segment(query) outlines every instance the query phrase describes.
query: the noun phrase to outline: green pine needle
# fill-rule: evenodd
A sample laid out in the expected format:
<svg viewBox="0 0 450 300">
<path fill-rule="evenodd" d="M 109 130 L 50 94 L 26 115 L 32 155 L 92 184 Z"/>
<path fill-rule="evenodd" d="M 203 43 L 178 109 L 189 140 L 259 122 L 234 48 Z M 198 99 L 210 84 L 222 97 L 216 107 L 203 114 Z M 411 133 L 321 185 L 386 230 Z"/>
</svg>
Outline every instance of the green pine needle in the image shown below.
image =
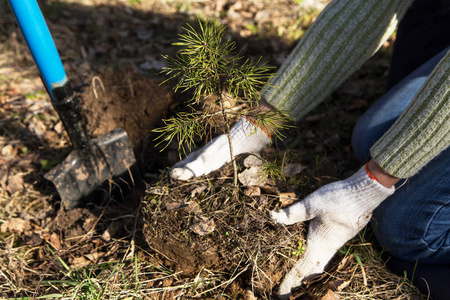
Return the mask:
<svg viewBox="0 0 450 300">
<path fill-rule="evenodd" d="M 169 119 L 163 120 L 166 125 L 153 131 L 160 133 L 158 144 L 166 144 L 164 148 L 173 141 L 177 141 L 180 152 L 186 154 L 194 145 L 194 137 L 204 138 L 208 128 L 218 127 L 215 120 L 219 114 L 226 126 L 225 133 L 229 134 L 229 121 L 231 117 L 236 118 L 250 115 L 255 124 L 267 132 L 272 132 L 275 136 L 282 137 L 281 133 L 286 127 L 286 123 L 291 119 L 278 112 L 270 111 L 266 112 L 258 111 L 252 109 L 239 111 L 225 108 L 225 100 L 231 97 L 238 105 L 243 104 L 251 108 L 257 105 L 260 98 L 260 90 L 269 83 L 274 74 L 270 72 L 272 68 L 260 60 L 254 61 L 248 59 L 244 60 L 235 52 L 236 44 L 229 39 L 224 39 L 226 27 L 216 21 L 210 21 L 203 23 L 199 20 L 197 30 L 189 24 L 183 27 L 184 33 L 179 35 L 179 41 L 172 45 L 180 48 L 175 57 L 164 56 L 167 66 L 163 71 L 169 78 L 165 81 L 175 80 L 176 84 L 174 88 L 175 92 L 183 92 L 190 91 L 193 97 L 187 102 L 192 111 L 180 113 Z M 198 107 L 206 99 L 214 99 L 214 103 L 207 107 L 203 106 L 203 111 L 196 110 L 192 107 Z M 210 108 L 217 105 L 223 109 L 218 113 L 211 112 Z"/>
</svg>

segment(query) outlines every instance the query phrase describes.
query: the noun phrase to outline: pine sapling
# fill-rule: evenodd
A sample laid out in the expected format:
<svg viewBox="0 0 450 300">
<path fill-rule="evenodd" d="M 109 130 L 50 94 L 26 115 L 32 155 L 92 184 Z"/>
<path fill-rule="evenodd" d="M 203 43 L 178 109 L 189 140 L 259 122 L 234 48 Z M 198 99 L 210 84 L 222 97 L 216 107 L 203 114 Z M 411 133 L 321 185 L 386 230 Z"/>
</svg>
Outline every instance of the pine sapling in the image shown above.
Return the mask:
<svg viewBox="0 0 450 300">
<path fill-rule="evenodd" d="M 289 119 L 281 113 L 274 111 L 264 111 L 256 108 L 261 96 L 259 91 L 263 86 L 268 85 L 274 74 L 270 72 L 271 68 L 266 63 L 262 63 L 261 59 L 254 61 L 240 57 L 235 50 L 235 43 L 228 39 L 224 41 L 224 32 L 226 27 L 215 21 L 210 21 L 205 24 L 199 21 L 199 31 L 195 30 L 190 24 L 183 28 L 184 33 L 179 35 L 179 41 L 173 44 L 181 48 L 175 57 L 164 56 L 167 66 L 163 71 L 168 77 L 167 81 L 172 79 L 176 80 L 175 91 L 191 91 L 192 97 L 186 102 L 191 112 L 181 112 L 171 118 L 163 120 L 166 126 L 154 130 L 160 133 L 159 142 L 169 144 L 175 137 L 178 141 L 179 150 L 185 154 L 190 151 L 194 143 L 194 137 L 208 138 L 211 130 L 220 128 L 228 137 L 230 155 L 234 172 L 234 183 L 237 187 L 237 169 L 230 134 L 232 120 L 242 117 L 251 117 L 252 122 L 264 131 L 280 136 Z M 233 106 L 227 105 L 234 102 Z"/>
</svg>

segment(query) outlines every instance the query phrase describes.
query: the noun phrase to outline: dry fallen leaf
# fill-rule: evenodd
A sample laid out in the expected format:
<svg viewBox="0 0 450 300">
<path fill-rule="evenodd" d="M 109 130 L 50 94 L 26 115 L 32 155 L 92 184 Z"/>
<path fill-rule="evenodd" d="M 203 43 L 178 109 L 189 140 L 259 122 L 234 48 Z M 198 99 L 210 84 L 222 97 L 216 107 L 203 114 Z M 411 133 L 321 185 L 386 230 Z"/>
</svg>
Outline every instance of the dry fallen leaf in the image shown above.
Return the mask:
<svg viewBox="0 0 450 300">
<path fill-rule="evenodd" d="M 61 241 L 59 235 L 57 233 L 53 232 L 50 236 L 50 241 L 51 245 L 56 249 L 54 250 L 60 250 L 61 248 Z"/>
<path fill-rule="evenodd" d="M 337 271 L 341 271 L 343 269 L 347 267 L 348 263 L 354 260 L 354 256 L 352 253 L 351 255 L 344 257 L 339 264 L 337 268 Z"/>
<path fill-rule="evenodd" d="M 85 255 L 86 258 L 95 263 L 99 260 L 97 259 L 99 259 L 105 255 L 105 252 L 96 252 L 92 253 L 89 253 Z"/>
<path fill-rule="evenodd" d="M 247 288 L 245 291 L 244 299 L 247 300 L 255 300 L 257 299 L 254 295 L 253 291 L 251 289 Z"/>
<path fill-rule="evenodd" d="M 279 196 L 280 206 L 284 208 L 284 207 L 288 206 L 293 203 L 293 202 L 297 200 L 297 197 L 295 193 L 280 193 Z"/>
<path fill-rule="evenodd" d="M 238 173 L 238 178 L 242 185 L 245 186 L 264 186 L 264 184 L 268 176 L 264 176 L 262 171 L 262 167 L 249 167 L 251 168 L 245 170 L 239 174 Z"/>
<path fill-rule="evenodd" d="M 257 186 L 248 186 L 244 192 L 244 194 L 250 197 L 259 196 L 261 195 L 261 188 Z"/>
<path fill-rule="evenodd" d="M 301 165 L 302 164 L 295 163 L 291 163 L 293 164 L 287 164 L 287 165 L 283 167 L 283 173 L 285 177 L 289 177 L 288 178 L 300 173 L 306 168 Z"/>
<path fill-rule="evenodd" d="M 169 211 L 178 209 L 186 207 L 186 204 L 185 203 L 177 202 L 171 202 L 166 204 L 166 209 L 169 210 Z"/>
<path fill-rule="evenodd" d="M 12 218 L 7 220 L 1 225 L 0 230 L 3 233 L 8 232 L 12 232 L 21 234 L 31 229 L 31 225 L 29 220 L 25 220 L 20 218 Z"/>
<path fill-rule="evenodd" d="M 148 194 L 160 195 L 164 195 L 168 192 L 166 187 L 152 187 L 147 184 L 145 192 Z"/>
<path fill-rule="evenodd" d="M 245 158 L 243 163 L 246 168 L 255 167 L 259 167 L 263 165 L 263 162 L 261 158 L 257 155 L 253 155 L 251 154 Z"/>
<path fill-rule="evenodd" d="M 13 146 L 14 145 L 9 144 L 3 147 L 2 147 L 0 152 L 2 157 L 5 158 L 11 158 L 15 156 L 17 151 Z"/>
<path fill-rule="evenodd" d="M 191 198 L 195 198 L 200 195 L 202 195 L 200 194 L 208 188 L 208 186 L 207 185 L 203 185 L 198 187 L 197 187 L 193 190 L 192 190 L 191 194 Z"/>
<path fill-rule="evenodd" d="M 24 242 L 26 245 L 39 246 L 43 241 L 42 237 L 38 234 L 34 232 L 30 231 L 23 236 Z"/>
<path fill-rule="evenodd" d="M 215 230 L 215 224 L 213 219 L 210 219 L 206 217 L 200 216 L 196 216 L 193 223 L 189 228 L 197 234 L 201 236 L 207 235 Z"/>
<path fill-rule="evenodd" d="M 108 227 L 103 233 L 101 236 L 101 237 L 103 240 L 108 242 L 118 234 L 122 228 L 122 224 L 121 226 L 120 222 L 112 222 Z"/>
<path fill-rule="evenodd" d="M 339 300 L 338 294 L 337 296 L 332 290 L 328 290 L 327 294 L 323 297 L 322 296 L 321 300 Z"/>
<path fill-rule="evenodd" d="M 200 214 L 201 212 L 201 210 L 199 204 L 195 201 L 189 201 L 188 203 L 188 207 L 189 211 L 195 214 Z"/>
<path fill-rule="evenodd" d="M 72 260 L 72 268 L 83 268 L 89 266 L 91 263 L 92 262 L 83 256 L 79 257 L 77 257 Z"/>
<path fill-rule="evenodd" d="M 341 291 L 347 287 L 351 282 L 350 280 L 345 281 L 343 280 L 337 279 L 339 280 L 335 280 L 329 283 L 329 286 L 332 291 Z"/>
<path fill-rule="evenodd" d="M 22 174 L 18 173 L 20 174 L 16 174 L 8 176 L 8 182 L 6 188 L 6 189 L 11 195 L 18 191 L 20 191 L 24 189 L 24 182 Z"/>
<path fill-rule="evenodd" d="M 43 139 L 46 133 L 47 129 L 47 128 L 44 123 L 36 118 L 31 118 L 28 125 L 28 129 L 38 137 L 39 139 Z"/>
<path fill-rule="evenodd" d="M 272 183 L 270 179 L 266 180 L 267 183 L 271 182 L 269 183 L 271 184 L 266 184 L 263 186 L 261 186 L 261 188 L 264 192 L 265 193 L 274 195 L 278 195 L 280 193 L 278 187 Z"/>
</svg>

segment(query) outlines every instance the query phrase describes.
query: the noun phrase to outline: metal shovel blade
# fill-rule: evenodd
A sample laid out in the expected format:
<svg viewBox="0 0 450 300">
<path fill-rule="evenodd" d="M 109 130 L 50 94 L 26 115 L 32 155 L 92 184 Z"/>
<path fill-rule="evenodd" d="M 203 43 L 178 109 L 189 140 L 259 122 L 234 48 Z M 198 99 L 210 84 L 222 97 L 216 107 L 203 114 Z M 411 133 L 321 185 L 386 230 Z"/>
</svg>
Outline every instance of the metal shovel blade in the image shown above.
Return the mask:
<svg viewBox="0 0 450 300">
<path fill-rule="evenodd" d="M 45 174 L 45 178 L 54 184 L 61 198 L 62 206 L 67 210 L 90 202 L 101 203 L 105 200 L 113 198 L 114 200 L 121 201 L 137 187 L 142 184 L 139 173 L 139 171 L 134 154 L 125 131 L 120 129 L 116 129 L 96 139 L 92 139 L 88 149 L 74 149 L 61 163 Z M 90 154 L 83 153 L 84 151 Z"/>
<path fill-rule="evenodd" d="M 105 198 L 125 199 L 125 195 L 142 184 L 135 158 L 125 131 L 121 130 L 115 130 L 99 138 L 91 140 L 86 129 L 86 125 L 79 108 L 79 101 L 77 95 L 72 89 L 47 24 L 36 0 L 10 0 L 8 1 L 27 44 L 39 70 L 41 77 L 55 109 L 58 113 L 70 138 L 74 149 L 65 160 L 45 175 L 45 178 L 53 182 L 61 196 L 63 208 L 69 209 L 85 204 L 90 201 L 101 203 Z"/>
</svg>

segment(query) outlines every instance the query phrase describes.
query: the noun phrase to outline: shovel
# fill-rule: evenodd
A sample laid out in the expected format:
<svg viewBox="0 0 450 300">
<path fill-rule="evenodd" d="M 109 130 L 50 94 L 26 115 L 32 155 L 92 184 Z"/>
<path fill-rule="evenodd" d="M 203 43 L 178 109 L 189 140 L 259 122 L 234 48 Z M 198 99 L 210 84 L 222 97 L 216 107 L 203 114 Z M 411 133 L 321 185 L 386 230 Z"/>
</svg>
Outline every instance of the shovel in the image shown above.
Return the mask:
<svg viewBox="0 0 450 300">
<path fill-rule="evenodd" d="M 45 174 L 45 178 L 54 184 L 61 198 L 62 205 L 66 209 L 70 209 L 87 204 L 89 202 L 101 203 L 107 199 L 122 200 L 137 187 L 141 187 L 142 183 L 134 154 L 125 131 L 120 129 L 116 129 L 109 133 L 98 138 L 92 139 L 88 136 L 85 123 L 79 108 L 79 99 L 72 89 L 52 37 L 36 0 L 9 0 L 9 3 L 39 71 L 43 82 L 52 102 L 53 106 L 59 115 L 73 145 L 73 150 L 61 163 Z"/>
</svg>

